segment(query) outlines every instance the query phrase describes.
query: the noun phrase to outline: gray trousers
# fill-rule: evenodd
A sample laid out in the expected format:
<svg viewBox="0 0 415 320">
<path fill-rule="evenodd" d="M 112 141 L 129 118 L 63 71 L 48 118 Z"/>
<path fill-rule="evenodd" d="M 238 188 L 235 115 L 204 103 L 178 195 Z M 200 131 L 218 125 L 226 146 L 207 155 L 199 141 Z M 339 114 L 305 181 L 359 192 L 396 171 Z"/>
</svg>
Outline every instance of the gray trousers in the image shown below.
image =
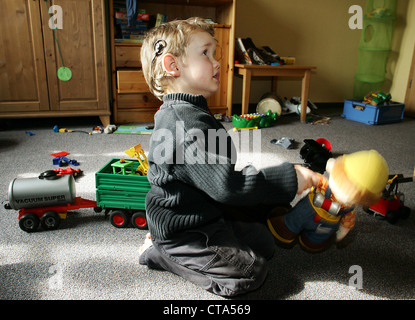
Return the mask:
<svg viewBox="0 0 415 320">
<path fill-rule="evenodd" d="M 239 295 L 259 288 L 263 283 L 267 274 L 267 260 L 271 258 L 275 249 L 274 238 L 264 223 L 251 221 L 238 221 L 234 219 L 226 219 L 222 218 L 196 229 L 186 231 L 179 234 L 172 239 L 166 240 L 152 239 L 153 245 L 140 256 L 140 263 L 154 269 L 166 270 L 180 276 L 214 294 L 227 297 Z"/>
</svg>

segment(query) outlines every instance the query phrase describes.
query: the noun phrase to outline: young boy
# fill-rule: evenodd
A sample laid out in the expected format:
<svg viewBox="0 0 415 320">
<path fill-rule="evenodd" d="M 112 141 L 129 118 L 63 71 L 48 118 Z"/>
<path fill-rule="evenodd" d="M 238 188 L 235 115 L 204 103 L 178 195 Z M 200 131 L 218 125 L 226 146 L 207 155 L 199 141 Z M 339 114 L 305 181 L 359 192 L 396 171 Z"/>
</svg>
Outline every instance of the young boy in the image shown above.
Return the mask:
<svg viewBox="0 0 415 320">
<path fill-rule="evenodd" d="M 140 263 L 151 268 L 166 270 L 181 276 L 209 291 L 222 296 L 233 296 L 251 291 L 261 286 L 267 274 L 267 260 L 271 258 L 275 249 L 274 238 L 265 225 L 267 211 L 282 203 L 289 203 L 299 193 L 318 183 L 318 176 L 308 169 L 287 163 L 258 171 L 254 170 L 235 171 L 234 146 L 224 127 L 210 113 L 206 99 L 218 90 L 220 65 L 215 59 L 216 44 L 213 27 L 200 18 L 191 18 L 187 20 L 174 21 L 150 30 L 142 46 L 141 57 L 143 72 L 150 89 L 163 103 L 156 115 L 154 131 L 150 141 L 148 177 L 151 187 L 146 199 L 147 219 L 151 236 L 141 250 Z M 221 140 L 218 146 L 218 136 L 227 138 Z"/>
</svg>

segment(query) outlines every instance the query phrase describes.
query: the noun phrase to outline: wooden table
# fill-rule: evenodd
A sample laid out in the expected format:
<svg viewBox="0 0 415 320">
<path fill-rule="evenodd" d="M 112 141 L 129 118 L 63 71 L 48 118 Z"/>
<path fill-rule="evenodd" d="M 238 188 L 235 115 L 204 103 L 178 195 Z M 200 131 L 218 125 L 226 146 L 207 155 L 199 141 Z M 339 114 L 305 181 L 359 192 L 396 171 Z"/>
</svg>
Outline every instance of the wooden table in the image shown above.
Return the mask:
<svg viewBox="0 0 415 320">
<path fill-rule="evenodd" d="M 235 64 L 235 70 L 236 74 L 243 75 L 242 108 L 242 115 L 248 112 L 250 94 L 251 78 L 257 76 L 263 76 L 272 77 L 272 92 L 277 92 L 277 81 L 278 77 L 298 77 L 302 78 L 301 105 L 301 117 L 300 115 L 301 122 L 306 122 L 306 111 L 309 93 L 309 87 L 311 74 L 311 70 L 316 69 L 316 66 L 284 65 L 285 66 L 256 65 Z"/>
</svg>

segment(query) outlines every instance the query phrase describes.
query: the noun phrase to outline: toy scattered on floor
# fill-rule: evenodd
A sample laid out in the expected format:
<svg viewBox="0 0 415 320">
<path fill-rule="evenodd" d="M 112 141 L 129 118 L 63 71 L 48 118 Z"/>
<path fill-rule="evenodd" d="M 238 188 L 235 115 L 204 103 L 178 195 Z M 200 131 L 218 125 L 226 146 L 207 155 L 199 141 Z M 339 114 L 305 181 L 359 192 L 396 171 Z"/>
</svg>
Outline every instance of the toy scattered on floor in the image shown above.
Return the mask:
<svg viewBox="0 0 415 320">
<path fill-rule="evenodd" d="M 70 133 L 77 132 L 84 133 L 90 135 L 96 134 L 100 134 L 104 133 L 108 134 L 112 133 L 117 130 L 117 126 L 115 125 L 111 125 L 111 124 L 104 128 L 102 127 L 104 126 L 97 126 L 93 127 L 91 132 L 89 132 L 81 130 L 70 130 L 66 128 L 59 128 L 58 124 L 53 127 L 53 131 L 56 133 Z"/>
<path fill-rule="evenodd" d="M 259 103 L 258 101 L 258 103 L 256 108 L 256 112 L 260 114 L 265 113 L 270 110 L 271 112 L 276 113 L 278 114 L 278 118 L 282 113 L 282 101 L 279 95 L 276 94 L 272 92 L 268 92 L 261 96 Z"/>
<path fill-rule="evenodd" d="M 32 136 L 36 134 L 30 131 L 25 131 L 25 132 L 27 135 Z"/>
<path fill-rule="evenodd" d="M 273 139 L 269 142 L 271 143 L 279 146 L 283 146 L 286 149 L 291 149 L 295 140 L 296 139 L 285 137 L 283 137 L 279 139 Z"/>
<path fill-rule="evenodd" d="M 401 183 L 414 182 L 412 177 L 403 178 L 405 177 L 401 174 L 394 175 L 390 175 L 387 185 L 383 192 L 380 200 L 374 204 L 373 204 L 366 210 L 368 213 L 372 213 L 376 216 L 384 217 L 389 223 L 394 224 L 400 219 L 407 219 L 410 214 L 410 208 L 404 205 L 405 196 L 402 192 L 398 192 L 398 185 Z"/>
<path fill-rule="evenodd" d="M 301 98 L 299 97 L 292 97 L 289 101 L 286 97 L 282 102 L 282 115 L 286 114 L 295 113 L 299 115 L 301 115 Z M 313 111 L 317 110 L 317 106 L 310 100 L 309 99 L 307 103 L 306 114 L 310 114 Z"/>
<path fill-rule="evenodd" d="M 91 134 L 102 134 L 104 132 L 104 128 L 101 126 L 97 126 L 93 127 L 93 128 L 91 132 Z"/>
<path fill-rule="evenodd" d="M 78 166 L 79 165 L 79 161 L 78 163 L 77 160 L 67 158 L 66 156 L 71 154 L 65 151 L 63 151 L 61 152 L 52 154 L 50 155 L 54 157 L 53 161 L 53 165 L 59 165 L 59 167 L 65 166 L 69 164 L 74 166 Z"/>
<path fill-rule="evenodd" d="M 388 180 L 388 167 L 384 158 L 375 150 L 368 151 L 361 151 L 336 158 L 329 159 L 327 163 L 327 170 L 330 174 L 328 179 L 322 175 L 318 186 L 311 189 L 310 193 L 298 202 L 296 206 L 285 214 L 269 218 L 267 222 L 270 230 L 278 242 L 286 246 L 294 245 L 297 239 L 303 249 L 310 252 L 321 252 L 330 246 L 335 239 L 339 243 L 355 225 L 355 206 L 369 206 L 379 200 Z"/>
<path fill-rule="evenodd" d="M 120 126 L 112 133 L 117 134 L 152 134 L 153 130 L 154 129 L 149 129 L 145 126 Z"/>
<path fill-rule="evenodd" d="M 304 161 L 305 164 L 312 170 L 316 172 L 322 173 L 326 170 L 326 166 L 327 162 L 332 156 L 331 150 L 332 148 L 331 143 L 327 140 L 323 138 L 316 139 L 318 140 L 306 139 L 304 141 L 305 145 L 301 148 L 300 152 L 300 156 Z"/>
<path fill-rule="evenodd" d="M 317 124 L 321 124 L 325 125 L 329 124 L 331 119 L 330 117 L 314 115 L 311 115 L 307 117 L 307 123 L 311 123 L 313 125 Z"/>
<path fill-rule="evenodd" d="M 366 104 L 370 104 L 374 106 L 387 105 L 391 102 L 392 96 L 391 98 L 391 94 L 386 94 L 382 92 L 378 91 L 374 92 L 372 92 L 365 96 L 363 102 Z"/>
<path fill-rule="evenodd" d="M 117 130 L 117 126 L 115 125 L 110 125 L 112 124 L 108 125 L 109 126 L 105 127 L 104 132 L 106 134 L 110 134 L 116 131 Z"/>
<path fill-rule="evenodd" d="M 278 117 L 278 113 L 273 113 L 270 109 L 268 112 L 261 114 L 256 113 L 248 114 L 241 115 L 239 116 L 235 114 L 232 118 L 232 122 L 233 126 L 237 129 L 260 128 L 268 127 L 274 124 Z"/>
<path fill-rule="evenodd" d="M 91 133 L 86 131 L 78 130 L 69 130 L 66 128 L 59 128 L 56 124 L 53 128 L 53 131 L 56 133 L 66 133 L 64 132 L 68 133 L 77 132 L 84 133 L 89 135 L 93 134 Z"/>
<path fill-rule="evenodd" d="M 76 177 L 82 174 L 82 171 L 79 169 L 74 169 L 70 167 L 65 167 L 67 168 L 59 168 L 42 172 L 39 177 L 48 177 L 52 178 L 54 176 L 59 176 L 67 174 L 67 175 L 71 175 L 74 177 Z"/>
</svg>

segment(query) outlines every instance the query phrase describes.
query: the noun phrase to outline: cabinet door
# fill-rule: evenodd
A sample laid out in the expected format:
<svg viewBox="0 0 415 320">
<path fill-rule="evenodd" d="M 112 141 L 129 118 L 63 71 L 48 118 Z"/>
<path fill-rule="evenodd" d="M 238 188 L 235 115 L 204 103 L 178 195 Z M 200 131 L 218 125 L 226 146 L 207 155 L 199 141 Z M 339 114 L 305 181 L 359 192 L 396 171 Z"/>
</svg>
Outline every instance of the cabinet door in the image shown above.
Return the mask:
<svg viewBox="0 0 415 320">
<path fill-rule="evenodd" d="M 50 110 L 69 111 L 84 110 L 88 111 L 95 110 L 108 110 L 109 103 L 106 42 L 104 0 L 48 0 L 50 6 L 57 5 L 62 8 L 62 29 L 55 30 L 56 42 L 48 23 L 50 17 L 45 4 L 42 0 L 41 10 L 45 49 L 46 65 L 49 88 Z M 62 60 L 65 67 L 71 68 L 72 78 L 68 81 L 60 81 L 57 76 L 57 71 L 62 65 Z"/>
<path fill-rule="evenodd" d="M 40 3 L 44 1 L 22 0 L 0 0 L 0 102 L 0 112 L 14 112 L 37 111 L 48 110 L 49 105 L 42 37 L 42 33 L 40 17 Z"/>
</svg>

